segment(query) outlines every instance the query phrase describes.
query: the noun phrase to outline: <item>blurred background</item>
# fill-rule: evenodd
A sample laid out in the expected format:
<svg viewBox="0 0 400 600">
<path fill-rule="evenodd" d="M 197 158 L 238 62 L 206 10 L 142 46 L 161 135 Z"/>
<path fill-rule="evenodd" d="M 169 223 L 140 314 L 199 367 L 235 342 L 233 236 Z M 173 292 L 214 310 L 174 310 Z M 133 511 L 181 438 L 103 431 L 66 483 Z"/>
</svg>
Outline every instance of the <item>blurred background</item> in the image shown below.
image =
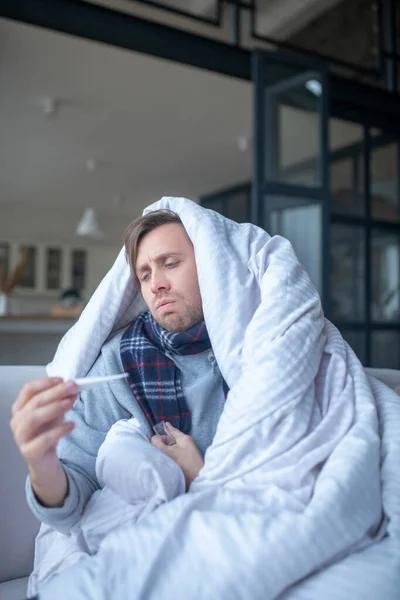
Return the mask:
<svg viewBox="0 0 400 600">
<path fill-rule="evenodd" d="M 400 368 L 400 112 L 398 108 L 400 49 L 400 5 L 394 0 L 107 0 L 88 2 L 81 0 L 0 0 L 0 364 L 44 364 L 50 360 L 62 335 L 72 325 L 122 248 L 124 228 L 147 206 L 165 195 L 185 196 L 240 222 L 253 221 L 271 233 L 288 236 L 321 294 L 325 313 L 337 325 L 365 366 Z"/>
</svg>

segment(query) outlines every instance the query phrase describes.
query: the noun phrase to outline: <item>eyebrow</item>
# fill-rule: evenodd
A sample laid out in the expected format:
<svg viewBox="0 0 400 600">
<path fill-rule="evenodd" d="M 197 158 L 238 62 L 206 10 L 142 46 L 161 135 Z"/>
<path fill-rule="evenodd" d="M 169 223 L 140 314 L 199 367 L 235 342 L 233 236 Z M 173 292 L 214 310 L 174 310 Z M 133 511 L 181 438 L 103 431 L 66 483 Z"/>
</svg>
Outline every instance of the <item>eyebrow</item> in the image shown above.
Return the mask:
<svg viewBox="0 0 400 600">
<path fill-rule="evenodd" d="M 169 252 L 161 253 L 154 258 L 154 262 L 160 263 L 171 257 L 177 257 L 182 256 L 182 252 L 177 251 L 173 251 Z M 145 263 L 141 265 L 140 266 L 136 271 L 139 276 L 143 271 L 144 271 L 149 268 L 149 264 Z"/>
</svg>

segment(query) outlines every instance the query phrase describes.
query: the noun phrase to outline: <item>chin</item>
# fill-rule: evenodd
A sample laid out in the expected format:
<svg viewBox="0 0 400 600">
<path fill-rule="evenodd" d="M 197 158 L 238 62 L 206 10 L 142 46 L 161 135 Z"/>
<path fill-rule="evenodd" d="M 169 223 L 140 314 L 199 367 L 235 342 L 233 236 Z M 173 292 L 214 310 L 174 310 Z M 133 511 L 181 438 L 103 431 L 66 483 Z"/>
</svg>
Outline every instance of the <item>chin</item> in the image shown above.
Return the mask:
<svg viewBox="0 0 400 600">
<path fill-rule="evenodd" d="M 185 330 L 189 328 L 179 319 L 166 319 L 158 323 L 167 331 L 176 333 L 185 331 Z"/>
<path fill-rule="evenodd" d="M 161 314 L 153 314 L 153 317 L 162 328 L 169 332 L 179 333 L 186 331 L 204 319 L 204 318 L 201 308 L 200 310 L 184 311 L 181 313 L 174 311 Z"/>
<path fill-rule="evenodd" d="M 160 318 L 156 319 L 159 325 L 168 332 L 172 332 L 177 333 L 185 331 L 191 327 L 191 324 L 187 324 L 185 320 L 181 317 L 175 313 L 167 313 Z"/>
</svg>

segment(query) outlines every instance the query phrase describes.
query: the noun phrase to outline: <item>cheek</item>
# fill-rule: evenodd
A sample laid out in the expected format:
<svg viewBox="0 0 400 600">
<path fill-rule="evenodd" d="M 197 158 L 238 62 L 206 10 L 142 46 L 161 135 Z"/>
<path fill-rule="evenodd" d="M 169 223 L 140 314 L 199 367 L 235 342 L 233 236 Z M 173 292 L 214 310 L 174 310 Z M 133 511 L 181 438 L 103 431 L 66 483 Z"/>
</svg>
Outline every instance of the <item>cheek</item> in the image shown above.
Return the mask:
<svg viewBox="0 0 400 600">
<path fill-rule="evenodd" d="M 143 297 L 146 303 L 147 305 L 150 297 L 150 295 L 149 291 L 145 286 L 141 286 L 140 290 Z"/>
<path fill-rule="evenodd" d="M 193 300 L 201 300 L 201 296 L 200 291 L 197 275 L 197 271 L 196 269 L 192 269 L 188 275 L 186 281 L 186 288 L 188 293 Z M 188 285 L 187 281 L 191 283 Z"/>
</svg>

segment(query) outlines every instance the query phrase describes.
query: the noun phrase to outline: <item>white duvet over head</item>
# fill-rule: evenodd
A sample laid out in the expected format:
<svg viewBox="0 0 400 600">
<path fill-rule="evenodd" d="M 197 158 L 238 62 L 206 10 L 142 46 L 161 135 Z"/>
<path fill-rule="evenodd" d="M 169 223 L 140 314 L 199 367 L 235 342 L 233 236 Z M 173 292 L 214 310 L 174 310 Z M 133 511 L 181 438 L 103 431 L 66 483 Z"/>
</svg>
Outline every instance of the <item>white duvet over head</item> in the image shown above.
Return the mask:
<svg viewBox="0 0 400 600">
<path fill-rule="evenodd" d="M 243 340 L 239 328 L 231 328 L 232 321 L 243 324 L 249 323 L 260 301 L 260 276 L 259 253 L 271 237 L 265 232 L 252 224 L 238 224 L 185 198 L 172 198 L 166 197 L 145 209 L 144 214 L 160 209 L 170 209 L 178 214 L 194 246 L 196 262 L 206 324 L 221 372 L 231 388 L 240 373 L 240 357 Z M 125 256 L 126 250 L 122 249 L 113 266 L 103 279 L 76 323 L 62 339 L 53 361 L 47 368 L 49 375 L 67 378 L 85 377 L 97 357 L 102 345 L 109 335 L 127 325 L 146 308 L 144 301 L 133 280 Z"/>
<path fill-rule="evenodd" d="M 204 466 L 188 492 L 162 506 L 135 525 L 107 536 L 96 556 L 64 572 L 41 591 L 41 599 L 62 598 L 63 585 L 73 599 L 141 598 L 148 600 L 172 597 L 179 599 L 250 598 L 272 600 L 312 573 L 374 542 L 383 519 L 378 421 L 374 397 L 361 364 L 333 325 L 324 319 L 320 299 L 287 239 L 271 236 L 251 224 L 237 224 L 184 198 L 164 198 L 144 211 L 168 208 L 178 213 L 194 246 L 205 319 L 215 357 L 230 389 L 213 443 L 206 453 Z M 62 341 L 48 372 L 66 377 L 85 376 L 98 355 L 101 345 L 113 331 L 129 323 L 143 308 L 143 301 L 132 280 L 122 251 L 75 325 Z"/>
</svg>

